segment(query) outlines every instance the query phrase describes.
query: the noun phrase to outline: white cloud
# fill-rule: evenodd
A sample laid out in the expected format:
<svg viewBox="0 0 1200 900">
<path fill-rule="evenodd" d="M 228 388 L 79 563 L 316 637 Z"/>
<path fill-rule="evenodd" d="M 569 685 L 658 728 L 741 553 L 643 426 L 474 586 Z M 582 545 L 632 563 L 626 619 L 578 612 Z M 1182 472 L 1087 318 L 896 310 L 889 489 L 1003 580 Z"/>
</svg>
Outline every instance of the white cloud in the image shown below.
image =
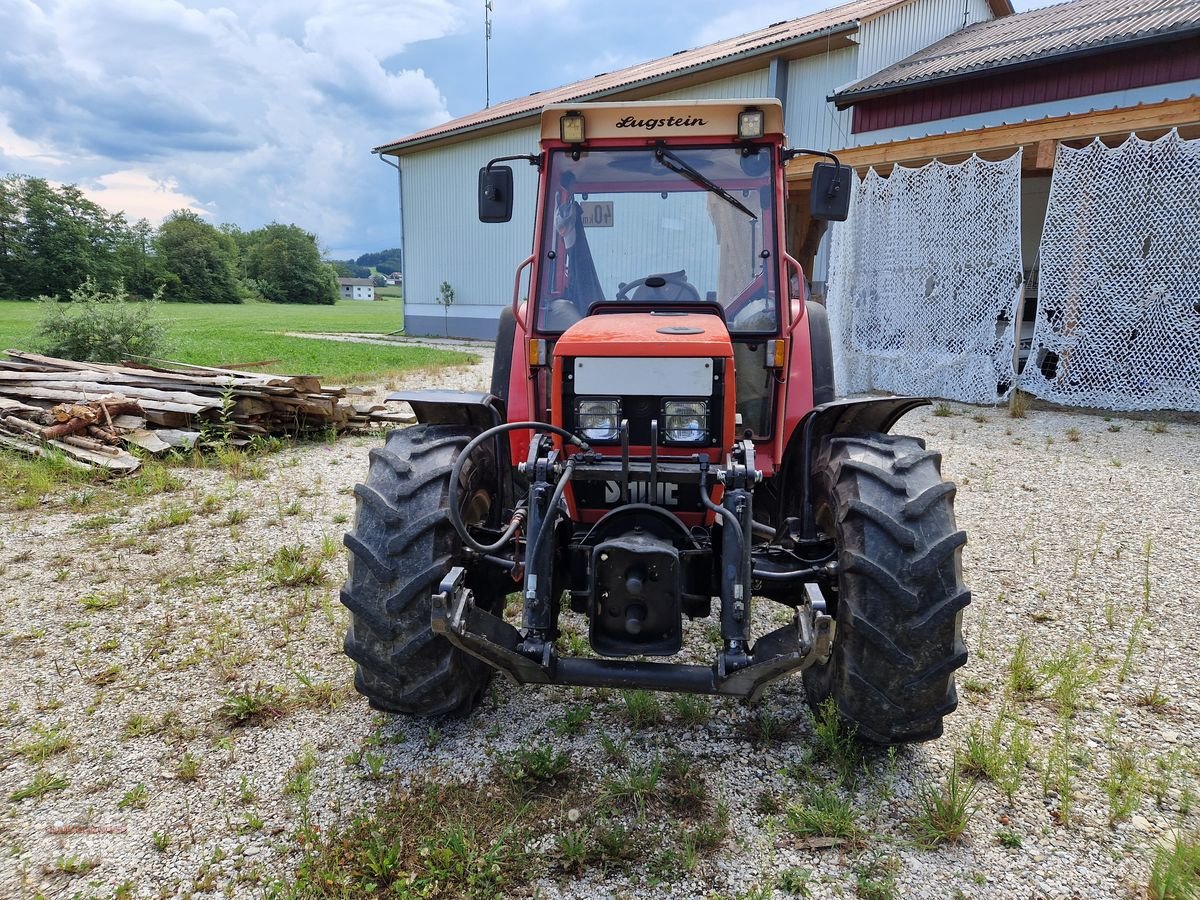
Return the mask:
<svg viewBox="0 0 1200 900">
<path fill-rule="evenodd" d="M 131 222 L 144 218 L 156 225 L 171 212 L 178 209 L 187 209 L 202 215 L 209 215 L 209 211 L 204 209 L 194 197 L 179 191 L 178 183 L 173 180 L 158 180 L 144 171 L 132 168 L 103 175 L 93 181 L 79 184 L 80 190 L 94 202 L 113 212 L 125 212 L 127 219 Z"/>
<path fill-rule="evenodd" d="M 232 221 L 249 228 L 274 220 L 299 223 L 333 246 L 361 241 L 368 222 L 394 243 L 394 175 L 367 152 L 373 145 L 447 119 L 446 101 L 424 71 L 384 66 L 412 43 L 447 35 L 461 26 L 463 12 L 447 0 L 411 0 L 390 6 L 358 0 L 303 0 L 299 2 L 231 0 L 220 6 L 197 0 L 0 0 L 0 18 L 13 21 L 0 56 L 0 152 L 6 165 L 28 161 L 25 171 L 78 182 L 106 207 L 128 200 L 129 217 L 157 218 L 176 207 L 208 210 L 215 221 Z"/>
</svg>

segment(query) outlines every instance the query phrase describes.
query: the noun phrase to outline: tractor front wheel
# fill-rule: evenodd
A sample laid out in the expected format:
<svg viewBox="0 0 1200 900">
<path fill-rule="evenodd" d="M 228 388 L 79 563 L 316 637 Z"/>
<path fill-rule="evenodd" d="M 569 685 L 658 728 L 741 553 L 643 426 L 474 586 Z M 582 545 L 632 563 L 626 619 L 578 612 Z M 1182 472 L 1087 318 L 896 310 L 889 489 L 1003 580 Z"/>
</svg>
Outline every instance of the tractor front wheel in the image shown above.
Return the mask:
<svg viewBox="0 0 1200 900">
<path fill-rule="evenodd" d="M 451 566 L 466 564 L 461 540 L 449 522 L 447 504 L 452 465 L 476 432 L 462 427 L 417 425 L 390 433 L 383 448 L 371 450 L 367 482 L 355 486 L 357 509 L 353 530 L 344 537 L 350 552 L 349 573 L 340 598 L 351 614 L 343 649 L 356 664 L 355 685 L 373 707 L 388 712 L 418 715 L 464 714 L 479 701 L 493 671 L 489 666 L 459 649 L 431 629 L 432 596 Z M 469 525 L 485 520 L 496 494 L 496 465 L 489 444 L 476 449 L 462 471 L 458 493 L 463 521 Z M 467 585 L 475 591 L 476 604 L 490 611 L 502 610 L 505 597 L 503 578 L 486 579 L 468 569 Z"/>
<path fill-rule="evenodd" d="M 956 528 L 953 510 L 954 484 L 940 478 L 940 456 L 914 437 L 873 434 L 827 438 L 814 464 L 816 497 L 815 514 L 819 529 L 836 540 L 839 575 L 830 608 L 837 624 L 830 661 L 804 671 L 807 698 L 815 710 L 831 700 L 862 740 L 883 744 L 929 741 L 942 735 L 944 717 L 958 706 L 953 672 L 965 663 L 967 655 L 961 632 L 961 616 L 971 597 L 961 578 L 961 550 L 967 536 Z"/>
</svg>

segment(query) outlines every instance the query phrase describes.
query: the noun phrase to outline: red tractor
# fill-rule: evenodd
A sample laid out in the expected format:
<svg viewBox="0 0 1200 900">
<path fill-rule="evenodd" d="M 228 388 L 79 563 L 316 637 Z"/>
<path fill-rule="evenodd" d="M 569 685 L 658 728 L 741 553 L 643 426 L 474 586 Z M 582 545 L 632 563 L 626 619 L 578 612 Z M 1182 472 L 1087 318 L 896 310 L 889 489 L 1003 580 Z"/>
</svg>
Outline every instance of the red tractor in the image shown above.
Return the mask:
<svg viewBox="0 0 1200 900">
<path fill-rule="evenodd" d="M 832 702 L 861 739 L 886 744 L 936 739 L 957 702 L 953 672 L 966 661 L 960 618 L 971 597 L 960 576 L 965 533 L 954 525 L 954 485 L 940 478 L 940 456 L 918 439 L 888 434 L 897 419 L 928 400 L 904 397 L 835 400 L 831 347 L 824 307 L 804 300 L 804 273 L 784 249 L 785 162 L 802 151 L 786 149 L 781 105 L 776 100 L 581 104 L 543 110 L 540 154 L 491 160 L 479 173 L 480 219 L 500 223 L 512 218 L 512 159 L 536 165 L 539 181 L 533 253 L 518 269 L 512 305 L 501 313 L 491 393 L 413 392 L 391 395 L 411 404 L 420 424 L 390 433 L 360 485 L 343 601 L 352 614 L 344 648 L 356 664 L 356 686 L 378 710 L 414 715 L 465 713 L 478 702 L 495 669 L 515 682 L 691 692 L 756 699 L 772 681 L 802 671 L 809 704 Z M 852 174 L 835 160 L 813 168 L 812 218 L 839 221 L 847 215 Z M 720 639 L 707 666 L 657 660 L 681 654 L 687 620 L 718 619 Z M 565 619 L 585 623 L 592 654 L 566 656 L 557 640 Z M 756 634 L 753 604 L 779 603 L 793 612 L 788 625 Z M 503 618 L 510 594 L 521 600 L 519 628 Z"/>
</svg>

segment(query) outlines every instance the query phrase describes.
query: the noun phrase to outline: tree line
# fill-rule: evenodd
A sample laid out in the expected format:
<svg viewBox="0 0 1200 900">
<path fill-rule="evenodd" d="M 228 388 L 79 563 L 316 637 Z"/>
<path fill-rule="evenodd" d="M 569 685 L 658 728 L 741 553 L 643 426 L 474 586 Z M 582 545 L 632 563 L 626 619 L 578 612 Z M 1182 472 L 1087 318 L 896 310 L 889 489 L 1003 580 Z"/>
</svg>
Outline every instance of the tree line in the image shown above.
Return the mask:
<svg viewBox="0 0 1200 900">
<path fill-rule="evenodd" d="M 370 267 L 374 267 L 378 273 L 389 274 L 403 270 L 401 248 L 391 248 L 386 250 L 362 254 L 357 259 L 351 260 L 331 259 L 327 261 L 336 268 L 339 277 L 371 278 L 373 274 Z M 381 279 L 376 285 L 382 285 Z M 375 278 L 381 278 L 376 273 Z"/>
<path fill-rule="evenodd" d="M 176 210 L 157 229 L 144 218 L 130 224 L 123 213 L 111 213 L 85 197 L 75 185 L 55 186 L 43 179 L 11 174 L 0 179 L 0 298 L 27 299 L 43 295 L 65 297 L 89 279 L 101 290 L 113 290 L 121 284 L 131 297 L 149 298 L 159 291 L 165 299 L 184 302 L 231 303 L 260 300 L 283 303 L 334 304 L 338 295 L 336 267 L 322 260 L 316 237 L 296 225 L 274 223 L 248 232 L 230 223 L 216 227 L 191 210 Z"/>
</svg>

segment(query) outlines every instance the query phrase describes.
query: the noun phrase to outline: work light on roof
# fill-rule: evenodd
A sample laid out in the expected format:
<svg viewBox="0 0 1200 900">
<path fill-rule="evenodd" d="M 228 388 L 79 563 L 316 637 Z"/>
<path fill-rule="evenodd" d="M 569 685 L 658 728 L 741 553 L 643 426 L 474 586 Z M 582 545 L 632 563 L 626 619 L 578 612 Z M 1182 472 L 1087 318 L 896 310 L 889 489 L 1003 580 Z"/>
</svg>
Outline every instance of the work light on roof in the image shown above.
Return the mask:
<svg viewBox="0 0 1200 900">
<path fill-rule="evenodd" d="M 760 139 L 764 133 L 764 124 L 765 120 L 763 110 L 754 108 L 749 108 L 739 113 L 738 120 L 738 137 L 742 140 Z"/>
<path fill-rule="evenodd" d="M 585 129 L 584 116 L 576 112 L 571 112 L 560 117 L 560 132 L 561 140 L 566 143 L 583 143 L 585 139 Z"/>
</svg>

